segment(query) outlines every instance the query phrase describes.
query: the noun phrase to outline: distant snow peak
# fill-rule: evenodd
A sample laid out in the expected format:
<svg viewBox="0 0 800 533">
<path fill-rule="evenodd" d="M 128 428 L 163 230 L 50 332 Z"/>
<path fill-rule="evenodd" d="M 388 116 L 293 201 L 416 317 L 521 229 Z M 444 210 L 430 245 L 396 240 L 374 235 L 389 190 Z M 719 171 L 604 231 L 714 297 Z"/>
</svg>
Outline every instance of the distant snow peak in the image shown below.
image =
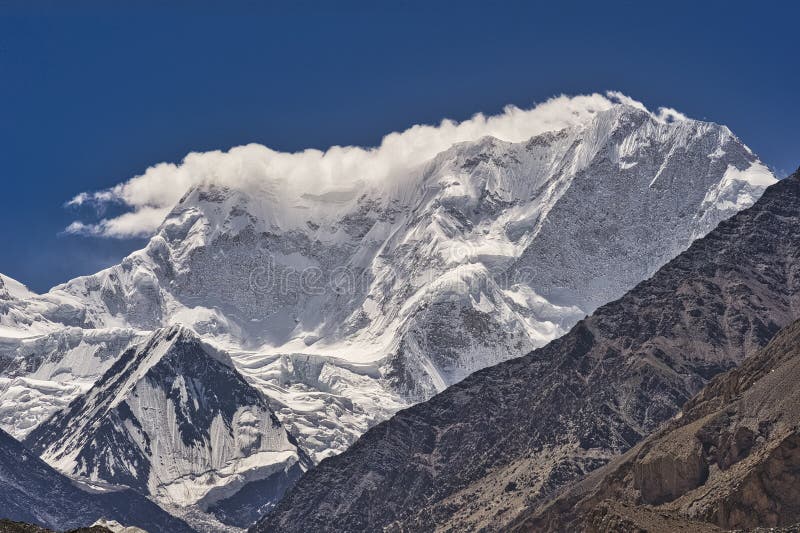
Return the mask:
<svg viewBox="0 0 800 533">
<path fill-rule="evenodd" d="M 666 107 L 659 107 L 656 112 L 651 112 L 640 102 L 618 91 L 607 91 L 606 96 L 614 102 L 635 108 L 646 113 L 659 122 L 665 124 L 677 121 L 689 120 L 687 116 L 672 108 Z"/>
<path fill-rule="evenodd" d="M 0 274 L 0 299 L 25 299 L 36 295 L 35 293 L 29 290 L 25 285 L 10 277 Z"/>
</svg>

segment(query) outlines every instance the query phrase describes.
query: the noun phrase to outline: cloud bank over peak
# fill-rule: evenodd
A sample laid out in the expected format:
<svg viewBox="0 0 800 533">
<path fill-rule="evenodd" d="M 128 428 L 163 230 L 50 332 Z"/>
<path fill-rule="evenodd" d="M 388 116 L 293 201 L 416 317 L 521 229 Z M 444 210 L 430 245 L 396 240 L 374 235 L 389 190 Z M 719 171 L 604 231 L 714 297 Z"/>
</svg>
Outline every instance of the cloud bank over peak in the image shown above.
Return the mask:
<svg viewBox="0 0 800 533">
<path fill-rule="evenodd" d="M 687 118 L 674 109 L 664 108 L 652 113 L 641 103 L 619 92 L 610 91 L 604 94 L 554 97 L 529 109 L 507 106 L 500 114 L 489 116 L 478 114 L 461 122 L 446 120 L 437 125 L 415 125 L 403 131 L 386 134 L 378 147 L 334 146 L 324 151 L 310 149 L 293 153 L 279 152 L 258 144 L 235 147 L 226 152 L 214 151 L 188 154 L 180 164 L 160 163 L 150 167 L 143 173 L 106 190 L 79 193 L 66 206 L 92 205 L 101 213 L 108 204 L 122 204 L 128 211 L 120 215 L 93 222 L 74 221 L 65 229 L 66 233 L 117 238 L 141 237 L 153 234 L 174 205 L 194 186 L 214 184 L 242 190 L 269 191 L 273 196 L 290 202 L 306 193 L 345 188 L 359 183 L 382 184 L 399 178 L 458 142 L 473 141 L 489 135 L 508 142 L 521 142 L 539 134 L 587 123 L 595 115 L 616 105 L 630 105 L 648 112 L 656 120 L 664 123 Z"/>
</svg>

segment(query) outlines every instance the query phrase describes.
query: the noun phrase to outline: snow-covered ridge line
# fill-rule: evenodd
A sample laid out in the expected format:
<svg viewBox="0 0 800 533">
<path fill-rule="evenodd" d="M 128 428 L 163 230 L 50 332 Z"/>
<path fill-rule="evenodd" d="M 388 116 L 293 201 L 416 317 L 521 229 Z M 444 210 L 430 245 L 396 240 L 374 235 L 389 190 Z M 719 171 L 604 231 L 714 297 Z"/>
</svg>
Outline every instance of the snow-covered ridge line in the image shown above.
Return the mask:
<svg viewBox="0 0 800 533">
<path fill-rule="evenodd" d="M 253 144 L 233 148 L 227 152 L 216 151 L 188 154 L 180 164 L 162 163 L 150 167 L 142 174 L 107 190 L 77 194 L 68 204 L 73 205 L 119 202 L 131 207 L 131 212 L 94 223 L 74 222 L 67 228 L 67 232 L 120 237 L 152 234 L 170 210 L 190 187 L 212 185 L 248 190 L 250 194 L 272 196 L 278 205 L 286 205 L 299 198 L 321 198 L 328 202 L 343 194 L 366 187 L 388 189 L 414 169 L 455 144 L 476 141 L 488 136 L 508 142 L 522 142 L 543 133 L 586 124 L 599 113 L 620 105 L 632 107 L 646 114 L 656 123 L 665 124 L 686 120 L 685 116 L 675 110 L 663 107 L 652 113 L 641 103 L 617 91 L 608 91 L 604 94 L 554 97 L 527 110 L 508 105 L 500 115 L 488 116 L 479 113 L 470 119 L 459 122 L 445 119 L 438 126 L 416 125 L 404 131 L 387 134 L 378 147 L 334 146 L 324 151 L 312 149 L 294 153 L 277 152 L 261 145 Z"/>
<path fill-rule="evenodd" d="M 16 299 L 24 299 L 32 297 L 36 295 L 33 291 L 29 290 L 24 284 L 6 275 L 0 274 L 0 299 L 7 299 L 11 298 Z"/>
</svg>

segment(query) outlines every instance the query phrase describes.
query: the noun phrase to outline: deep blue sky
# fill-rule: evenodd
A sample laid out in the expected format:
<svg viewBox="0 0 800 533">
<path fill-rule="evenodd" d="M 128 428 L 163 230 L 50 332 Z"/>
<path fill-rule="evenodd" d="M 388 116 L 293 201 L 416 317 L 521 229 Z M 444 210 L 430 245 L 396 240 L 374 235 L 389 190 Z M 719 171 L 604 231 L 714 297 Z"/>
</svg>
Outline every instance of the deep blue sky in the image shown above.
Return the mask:
<svg viewBox="0 0 800 533">
<path fill-rule="evenodd" d="M 283 151 L 340 144 L 376 145 L 385 133 L 445 118 L 464 119 L 479 111 L 494 113 L 510 102 L 524 108 L 557 94 L 620 90 L 654 108 L 664 104 L 693 117 L 726 124 L 782 176 L 800 165 L 800 50 L 797 25 L 800 12 L 792 3 L 678 2 L 602 2 L 600 7 L 571 2 L 378 3 L 281 3 L 266 7 L 250 3 L 222 9 L 185 2 L 184 6 L 110 7 L 77 1 L 70 10 L 52 4 L 25 5 L 0 1 L 0 270 L 40 291 L 65 280 L 110 265 L 143 242 L 58 235 L 77 214 L 62 205 L 76 193 L 111 186 L 160 161 L 179 161 L 189 151 L 220 149 L 255 141 Z"/>
</svg>

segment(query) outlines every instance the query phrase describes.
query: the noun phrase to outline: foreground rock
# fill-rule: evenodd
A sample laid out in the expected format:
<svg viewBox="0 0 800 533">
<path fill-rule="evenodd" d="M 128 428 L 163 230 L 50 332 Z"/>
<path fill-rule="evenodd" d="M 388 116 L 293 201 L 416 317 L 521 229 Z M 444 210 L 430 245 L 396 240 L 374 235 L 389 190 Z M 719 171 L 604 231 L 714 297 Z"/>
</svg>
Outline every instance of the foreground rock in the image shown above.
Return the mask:
<svg viewBox="0 0 800 533">
<path fill-rule="evenodd" d="M 748 359 L 738 368 L 717 377 L 699 394 L 688 402 L 679 416 L 617 460 L 602 468 L 542 510 L 525 514 L 517 523 L 517 529 L 561 531 L 566 527 L 573 530 L 604 531 L 614 522 L 640 523 L 643 516 L 668 516 L 709 527 L 741 530 L 759 527 L 786 527 L 800 522 L 800 387 L 800 322 L 795 322 L 780 333 L 764 350 Z M 653 525 L 645 531 L 657 531 Z"/>
<path fill-rule="evenodd" d="M 0 519 L 0 533 L 56 533 L 54 530 L 37 526 L 33 524 Z M 79 528 L 70 530 L 66 533 L 118 533 L 107 528 L 96 525 Z"/>
</svg>

